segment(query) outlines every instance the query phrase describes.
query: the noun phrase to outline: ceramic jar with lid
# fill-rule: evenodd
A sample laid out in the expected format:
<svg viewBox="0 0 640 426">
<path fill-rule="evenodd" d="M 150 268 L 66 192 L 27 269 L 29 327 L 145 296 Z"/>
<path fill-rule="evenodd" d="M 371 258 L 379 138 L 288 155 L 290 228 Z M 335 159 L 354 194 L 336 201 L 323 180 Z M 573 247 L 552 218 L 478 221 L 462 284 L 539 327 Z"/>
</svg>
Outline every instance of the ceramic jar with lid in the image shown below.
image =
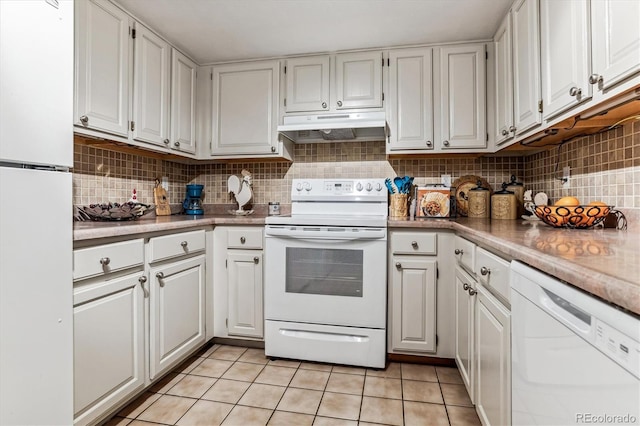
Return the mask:
<svg viewBox="0 0 640 426">
<path fill-rule="evenodd" d="M 506 188 L 509 191 L 513 192 L 516 197 L 517 203 L 517 212 L 518 218 L 525 213 L 524 204 L 524 186 L 522 182 L 516 182 L 516 175 L 511 175 L 511 180 L 508 184 Z"/>
<path fill-rule="evenodd" d="M 490 214 L 491 196 L 489 188 L 483 187 L 481 181 L 477 181 L 477 187 L 470 189 L 468 193 L 468 217 L 483 218 L 489 218 Z"/>
<path fill-rule="evenodd" d="M 495 192 L 491 198 L 491 203 L 492 207 L 491 212 L 491 218 L 500 220 L 505 219 L 509 219 L 513 220 L 517 218 L 518 211 L 517 208 L 517 200 L 514 192 L 506 190 L 508 185 L 505 181 L 502 185 L 502 190 Z"/>
</svg>

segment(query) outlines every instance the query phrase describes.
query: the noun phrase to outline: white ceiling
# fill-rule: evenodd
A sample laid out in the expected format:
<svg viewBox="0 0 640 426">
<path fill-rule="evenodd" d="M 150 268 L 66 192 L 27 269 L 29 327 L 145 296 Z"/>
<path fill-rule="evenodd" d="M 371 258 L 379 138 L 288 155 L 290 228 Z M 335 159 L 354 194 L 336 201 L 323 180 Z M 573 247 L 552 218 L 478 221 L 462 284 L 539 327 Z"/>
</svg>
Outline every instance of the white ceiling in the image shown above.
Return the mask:
<svg viewBox="0 0 640 426">
<path fill-rule="evenodd" d="M 201 64 L 236 60 L 264 58 L 365 48 L 380 48 L 405 45 L 462 41 L 491 38 L 513 0 L 116 0 L 125 8 Z"/>
</svg>

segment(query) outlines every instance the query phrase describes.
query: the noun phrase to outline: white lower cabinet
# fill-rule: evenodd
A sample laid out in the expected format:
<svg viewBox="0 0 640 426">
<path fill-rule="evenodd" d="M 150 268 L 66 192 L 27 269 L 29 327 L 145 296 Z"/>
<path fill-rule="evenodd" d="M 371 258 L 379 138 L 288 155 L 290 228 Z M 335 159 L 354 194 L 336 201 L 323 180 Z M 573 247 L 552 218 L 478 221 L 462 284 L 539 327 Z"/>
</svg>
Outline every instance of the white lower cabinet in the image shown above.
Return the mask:
<svg viewBox="0 0 640 426">
<path fill-rule="evenodd" d="M 483 425 L 511 425 L 511 388 L 510 373 L 511 369 L 510 356 L 510 311 L 486 290 L 483 286 L 479 286 L 475 320 L 476 354 L 477 365 L 475 398 L 476 410 Z"/>
<path fill-rule="evenodd" d="M 469 394 L 471 401 L 475 401 L 474 387 L 475 369 L 474 363 L 475 357 L 474 349 L 475 313 L 475 297 L 477 284 L 460 266 L 456 267 L 455 292 L 455 360 L 466 388 Z"/>
<path fill-rule="evenodd" d="M 166 371 L 190 352 L 205 342 L 205 255 L 200 255 L 195 257 L 155 266 L 149 269 L 151 280 L 149 301 L 150 305 L 150 334 L 149 338 L 150 352 L 150 379 L 152 380 Z"/>
</svg>

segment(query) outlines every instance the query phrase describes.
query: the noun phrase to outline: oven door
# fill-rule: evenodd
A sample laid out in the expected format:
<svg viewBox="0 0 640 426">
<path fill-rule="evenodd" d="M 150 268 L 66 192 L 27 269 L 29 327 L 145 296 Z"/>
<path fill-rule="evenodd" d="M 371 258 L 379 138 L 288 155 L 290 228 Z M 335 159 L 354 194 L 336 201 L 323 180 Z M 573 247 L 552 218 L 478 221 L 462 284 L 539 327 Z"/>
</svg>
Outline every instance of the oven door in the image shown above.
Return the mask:
<svg viewBox="0 0 640 426">
<path fill-rule="evenodd" d="M 360 228 L 317 226 L 273 226 L 266 227 L 265 272 L 265 317 L 269 320 L 275 320 L 358 327 L 385 328 L 386 320 L 386 228 Z"/>
</svg>

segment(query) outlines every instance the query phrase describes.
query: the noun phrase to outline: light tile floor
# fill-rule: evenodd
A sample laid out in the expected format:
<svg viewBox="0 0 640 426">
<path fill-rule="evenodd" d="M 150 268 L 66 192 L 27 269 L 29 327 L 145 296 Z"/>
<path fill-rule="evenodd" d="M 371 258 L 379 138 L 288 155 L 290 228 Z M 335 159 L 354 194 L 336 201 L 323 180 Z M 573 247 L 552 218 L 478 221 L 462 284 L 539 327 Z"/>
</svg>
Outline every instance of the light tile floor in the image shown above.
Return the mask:
<svg viewBox="0 0 640 426">
<path fill-rule="evenodd" d="M 270 360 L 264 356 L 264 350 L 232 346 L 214 345 L 204 349 L 181 365 L 107 422 L 108 426 L 135 425 L 233 425 L 242 426 L 265 425 L 430 425 L 481 425 L 456 368 L 390 362 L 386 370 L 380 370 L 285 360 Z"/>
</svg>

